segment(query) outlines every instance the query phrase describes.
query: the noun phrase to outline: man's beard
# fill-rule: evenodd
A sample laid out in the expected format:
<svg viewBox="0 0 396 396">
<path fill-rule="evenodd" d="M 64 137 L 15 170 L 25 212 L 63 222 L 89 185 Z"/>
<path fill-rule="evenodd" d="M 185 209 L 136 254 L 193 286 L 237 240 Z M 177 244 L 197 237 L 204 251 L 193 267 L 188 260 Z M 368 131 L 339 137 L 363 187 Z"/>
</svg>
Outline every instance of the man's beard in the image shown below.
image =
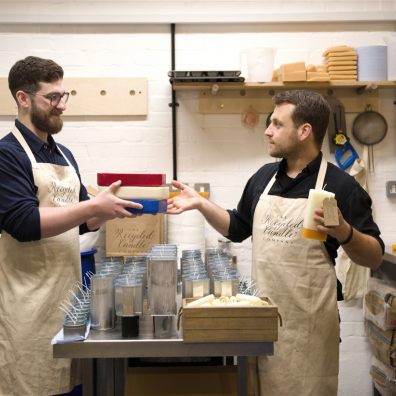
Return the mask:
<svg viewBox="0 0 396 396">
<path fill-rule="evenodd" d="M 56 134 L 61 131 L 63 125 L 63 121 L 60 117 L 56 109 L 54 108 L 48 113 L 45 112 L 37 108 L 33 101 L 32 105 L 32 109 L 30 117 L 33 125 L 39 130 L 43 132 L 47 133 L 51 135 Z"/>
</svg>

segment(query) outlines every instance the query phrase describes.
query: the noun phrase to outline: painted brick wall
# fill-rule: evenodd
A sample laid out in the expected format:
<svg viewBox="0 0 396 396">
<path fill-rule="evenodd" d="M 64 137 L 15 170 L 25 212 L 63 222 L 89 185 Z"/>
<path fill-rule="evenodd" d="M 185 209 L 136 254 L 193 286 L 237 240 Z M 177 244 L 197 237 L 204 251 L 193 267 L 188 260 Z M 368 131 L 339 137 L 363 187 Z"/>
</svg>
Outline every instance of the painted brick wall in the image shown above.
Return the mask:
<svg viewBox="0 0 396 396">
<path fill-rule="evenodd" d="M 135 76 L 149 78 L 149 113 L 147 118 L 100 119 L 75 117 L 66 119 L 64 129 L 57 138 L 72 150 L 79 164 L 84 183 L 95 184 L 97 172 L 164 172 L 169 182 L 172 177 L 171 117 L 169 106 L 170 90 L 167 73 L 170 68 L 170 37 L 168 25 L 116 25 L 94 24 L 90 25 L 2 24 L 0 28 L 0 77 L 6 77 L 11 66 L 16 60 L 31 54 L 54 59 L 64 67 L 67 77 Z M 318 62 L 322 51 L 329 46 L 343 43 L 355 46 L 371 44 L 384 44 L 382 37 L 395 29 L 393 24 L 363 23 L 358 26 L 340 22 L 336 24 L 288 25 L 177 25 L 176 60 L 177 69 L 240 69 L 240 52 L 250 47 L 275 47 L 279 50 L 276 63 L 282 58 L 304 56 L 308 62 Z M 248 178 L 263 163 L 271 160 L 266 153 L 266 142 L 263 136 L 266 114 L 261 115 L 259 124 L 254 130 L 242 127 L 240 115 L 205 115 L 198 113 L 198 92 L 178 92 L 178 178 L 183 181 L 196 182 L 209 182 L 211 186 L 211 198 L 220 205 L 230 208 L 235 207 Z M 396 120 L 393 91 L 380 91 L 380 109 L 388 121 L 389 129 L 386 139 L 375 147 L 375 173 L 369 176 L 369 184 L 377 219 L 387 245 L 396 242 L 396 202 L 385 198 L 385 181 L 396 179 Z M 363 328 L 361 304 L 360 300 L 341 305 L 342 331 L 340 385 L 340 395 L 352 395 L 367 396 L 372 394 L 371 383 L 368 373 L 370 354 Z M 278 1 L 270 6 L 274 12 L 289 11 L 324 11 L 335 7 L 358 11 L 395 10 L 395 1 L 298 1 Z M 250 262 L 250 240 L 233 245 L 233 249 L 238 258 L 241 272 L 248 273 Z M 14 117 L 0 117 L 0 136 L 4 136 L 10 129 Z M 207 226 L 207 246 L 215 246 L 219 235 Z M 50 19 L 52 7 L 46 8 L 49 2 L 35 2 L 34 12 L 46 11 Z M 1 2 L 2 15 L 13 14 L 15 8 L 11 2 Z M 349 130 L 356 114 L 348 114 L 347 119 Z M 79 6 L 84 2 L 74 1 L 74 5 Z M 93 2 L 97 10 L 101 2 Z M 103 248 L 103 234 L 99 242 Z M 225 3 L 217 2 L 219 7 Z M 328 154 L 326 144 L 324 150 Z"/>
</svg>

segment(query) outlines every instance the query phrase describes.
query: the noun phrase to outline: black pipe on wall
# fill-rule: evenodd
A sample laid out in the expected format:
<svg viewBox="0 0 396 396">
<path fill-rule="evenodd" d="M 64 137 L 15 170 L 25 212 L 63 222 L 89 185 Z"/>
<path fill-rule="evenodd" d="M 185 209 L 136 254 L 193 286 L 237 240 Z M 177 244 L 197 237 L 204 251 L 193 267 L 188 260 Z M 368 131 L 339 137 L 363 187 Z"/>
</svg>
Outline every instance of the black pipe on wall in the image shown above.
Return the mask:
<svg viewBox="0 0 396 396">
<path fill-rule="evenodd" d="M 172 87 L 172 101 L 169 105 L 172 110 L 172 153 L 173 175 L 173 180 L 177 180 L 177 116 L 176 112 L 178 105 L 176 101 L 176 92 Z M 175 24 L 171 24 L 171 70 L 175 70 L 176 66 L 175 61 L 175 34 L 176 28 Z"/>
</svg>

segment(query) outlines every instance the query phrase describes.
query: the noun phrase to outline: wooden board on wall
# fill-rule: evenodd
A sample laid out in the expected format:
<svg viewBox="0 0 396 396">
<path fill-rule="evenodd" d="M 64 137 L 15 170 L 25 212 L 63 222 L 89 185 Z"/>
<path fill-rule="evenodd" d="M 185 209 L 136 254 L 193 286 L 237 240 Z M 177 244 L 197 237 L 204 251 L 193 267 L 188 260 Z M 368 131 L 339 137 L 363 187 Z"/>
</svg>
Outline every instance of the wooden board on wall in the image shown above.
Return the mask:
<svg viewBox="0 0 396 396">
<path fill-rule="evenodd" d="M 261 90 L 255 89 L 240 89 L 236 90 L 220 89 L 214 96 L 209 89 L 200 92 L 199 101 L 199 111 L 204 114 L 240 114 L 252 108 L 259 113 L 269 113 L 273 111 L 274 105 L 272 98 L 273 94 L 288 89 L 311 89 L 305 84 L 302 88 L 300 84 L 297 83 L 275 88 L 262 88 Z M 332 89 L 334 97 L 340 100 L 344 105 L 346 112 L 356 113 L 364 111 L 369 104 L 372 110 L 378 111 L 378 90 L 370 91 L 365 91 L 361 94 L 357 94 L 355 87 L 343 88 Z M 325 96 L 329 94 L 328 89 L 322 89 L 311 88 Z"/>
<path fill-rule="evenodd" d="M 65 78 L 64 83 L 65 89 L 71 93 L 65 114 L 72 115 L 101 115 L 105 116 L 118 115 L 147 115 L 147 78 L 123 78 Z"/>
<path fill-rule="evenodd" d="M 70 96 L 64 116 L 143 116 L 148 114 L 148 87 L 147 78 L 138 78 L 118 77 L 116 78 L 65 78 L 63 82 L 66 91 L 70 92 Z M 17 108 L 15 102 L 9 91 L 7 78 L 0 78 L 0 115 L 17 115 Z"/>
<path fill-rule="evenodd" d="M 17 114 L 17 106 L 15 101 L 10 92 L 8 85 L 8 79 L 6 78 L 0 78 L 0 115 L 5 115 L 16 116 Z"/>
<path fill-rule="evenodd" d="M 106 222 L 106 256 L 126 256 L 147 253 L 152 244 L 164 243 L 165 232 L 164 231 L 164 214 L 150 215 L 152 214 L 146 214 L 133 218 L 115 219 Z"/>
</svg>

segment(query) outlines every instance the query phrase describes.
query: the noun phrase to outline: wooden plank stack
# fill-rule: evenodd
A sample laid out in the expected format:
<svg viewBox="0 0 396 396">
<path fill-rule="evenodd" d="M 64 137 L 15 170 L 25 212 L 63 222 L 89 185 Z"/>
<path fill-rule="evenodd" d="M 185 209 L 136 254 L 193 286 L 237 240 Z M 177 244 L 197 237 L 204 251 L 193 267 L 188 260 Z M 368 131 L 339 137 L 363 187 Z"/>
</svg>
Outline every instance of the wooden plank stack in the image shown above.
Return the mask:
<svg viewBox="0 0 396 396">
<path fill-rule="evenodd" d="M 349 46 L 343 45 L 328 48 L 323 52 L 324 62 L 327 68 L 327 71 L 331 81 L 336 80 L 357 81 L 357 53 L 355 48 Z"/>
</svg>

